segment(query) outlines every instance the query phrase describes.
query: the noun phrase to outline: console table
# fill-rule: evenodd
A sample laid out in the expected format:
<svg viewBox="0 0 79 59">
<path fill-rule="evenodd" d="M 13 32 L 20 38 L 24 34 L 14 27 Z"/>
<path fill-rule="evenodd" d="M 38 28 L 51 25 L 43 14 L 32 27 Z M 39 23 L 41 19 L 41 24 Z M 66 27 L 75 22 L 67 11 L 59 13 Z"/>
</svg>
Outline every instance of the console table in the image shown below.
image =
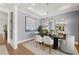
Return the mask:
<svg viewBox="0 0 79 59">
<path fill-rule="evenodd" d="M 61 39 L 65 39 L 66 35 L 67 34 L 63 34 L 63 38 L 59 37 L 59 35 L 54 35 L 50 37 L 54 40 L 54 43 L 53 48 L 56 49 L 58 48 L 58 40 Z"/>
</svg>

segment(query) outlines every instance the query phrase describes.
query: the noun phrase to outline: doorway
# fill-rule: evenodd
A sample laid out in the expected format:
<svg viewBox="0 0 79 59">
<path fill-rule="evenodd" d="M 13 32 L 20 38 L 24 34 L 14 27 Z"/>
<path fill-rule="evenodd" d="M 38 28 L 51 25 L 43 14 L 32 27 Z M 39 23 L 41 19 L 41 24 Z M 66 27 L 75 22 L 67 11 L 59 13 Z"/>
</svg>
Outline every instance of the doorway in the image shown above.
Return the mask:
<svg viewBox="0 0 79 59">
<path fill-rule="evenodd" d="M 8 14 L 4 12 L 0 11 L 0 45 L 5 44 L 7 41 L 7 30 L 8 18 Z"/>
</svg>

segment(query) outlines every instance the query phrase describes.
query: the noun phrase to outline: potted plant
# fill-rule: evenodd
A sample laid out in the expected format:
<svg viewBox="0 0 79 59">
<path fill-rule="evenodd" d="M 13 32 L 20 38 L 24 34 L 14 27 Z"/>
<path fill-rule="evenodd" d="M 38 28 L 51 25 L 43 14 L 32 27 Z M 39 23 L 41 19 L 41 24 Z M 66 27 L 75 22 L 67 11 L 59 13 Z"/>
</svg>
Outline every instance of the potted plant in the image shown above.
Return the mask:
<svg viewBox="0 0 79 59">
<path fill-rule="evenodd" d="M 39 26 L 38 31 L 39 32 L 43 31 L 42 30 L 42 26 Z"/>
<path fill-rule="evenodd" d="M 7 39 L 7 25 L 8 24 L 4 25 L 4 29 L 6 41 Z"/>
<path fill-rule="evenodd" d="M 38 29 L 39 35 L 43 36 L 43 27 L 41 26 L 40 25 Z"/>
</svg>

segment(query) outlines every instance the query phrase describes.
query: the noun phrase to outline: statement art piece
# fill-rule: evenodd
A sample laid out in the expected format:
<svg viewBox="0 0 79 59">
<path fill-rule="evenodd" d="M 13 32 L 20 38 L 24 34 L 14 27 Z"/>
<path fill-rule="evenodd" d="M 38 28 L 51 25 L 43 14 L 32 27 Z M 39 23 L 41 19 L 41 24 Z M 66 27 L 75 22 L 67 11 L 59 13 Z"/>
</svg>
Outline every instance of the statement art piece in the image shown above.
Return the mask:
<svg viewBox="0 0 79 59">
<path fill-rule="evenodd" d="M 36 22 L 34 18 L 27 16 L 25 16 L 25 31 L 35 31 L 36 29 Z"/>
</svg>

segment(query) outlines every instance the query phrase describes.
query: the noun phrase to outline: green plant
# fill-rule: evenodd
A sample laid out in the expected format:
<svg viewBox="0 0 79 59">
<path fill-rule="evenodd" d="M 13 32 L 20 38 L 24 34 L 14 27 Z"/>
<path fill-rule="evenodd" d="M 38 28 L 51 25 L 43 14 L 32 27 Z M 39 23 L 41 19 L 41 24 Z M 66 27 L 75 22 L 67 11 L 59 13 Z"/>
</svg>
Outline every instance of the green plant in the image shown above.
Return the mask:
<svg viewBox="0 0 79 59">
<path fill-rule="evenodd" d="M 48 30 L 46 29 L 44 29 L 43 32 L 44 35 L 48 35 Z"/>
<path fill-rule="evenodd" d="M 4 26 L 5 37 L 7 40 L 7 24 L 5 25 Z"/>
<path fill-rule="evenodd" d="M 4 25 L 4 32 L 7 32 L 7 25 L 8 24 Z"/>
<path fill-rule="evenodd" d="M 41 33 L 43 31 L 43 27 L 41 26 L 39 26 L 38 31 L 39 32 Z"/>
<path fill-rule="evenodd" d="M 52 35 L 52 32 L 55 32 L 53 30 L 45 29 L 44 30 L 43 26 L 39 26 L 38 31 L 40 35 L 44 36 L 45 35 L 49 35 L 47 36 Z"/>
</svg>

